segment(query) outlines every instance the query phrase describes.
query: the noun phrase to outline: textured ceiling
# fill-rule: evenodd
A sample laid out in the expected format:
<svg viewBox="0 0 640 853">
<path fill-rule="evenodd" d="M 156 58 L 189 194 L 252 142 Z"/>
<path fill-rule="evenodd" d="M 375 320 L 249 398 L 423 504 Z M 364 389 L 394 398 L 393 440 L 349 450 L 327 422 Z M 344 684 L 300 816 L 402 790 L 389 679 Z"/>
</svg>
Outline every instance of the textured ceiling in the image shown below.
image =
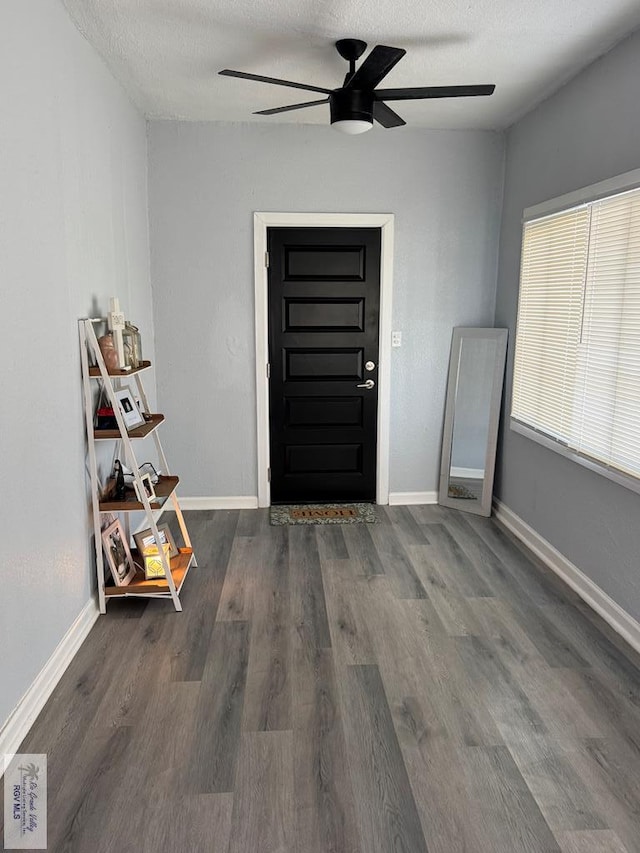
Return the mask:
<svg viewBox="0 0 640 853">
<path fill-rule="evenodd" d="M 347 66 L 332 46 L 338 38 L 351 37 L 407 49 L 407 54 L 384 80 L 383 87 L 496 83 L 496 93 L 489 97 L 395 103 L 395 107 L 411 126 L 439 128 L 504 128 L 640 25 L 639 0 L 463 0 L 311 0 L 90 0 L 62 0 L 79 29 L 97 49 L 145 115 L 152 118 L 277 123 L 329 123 L 327 104 L 271 117 L 251 116 L 252 111 L 314 99 L 320 96 L 291 89 L 217 76 L 217 70 L 229 68 L 331 88 L 341 85 Z"/>
</svg>

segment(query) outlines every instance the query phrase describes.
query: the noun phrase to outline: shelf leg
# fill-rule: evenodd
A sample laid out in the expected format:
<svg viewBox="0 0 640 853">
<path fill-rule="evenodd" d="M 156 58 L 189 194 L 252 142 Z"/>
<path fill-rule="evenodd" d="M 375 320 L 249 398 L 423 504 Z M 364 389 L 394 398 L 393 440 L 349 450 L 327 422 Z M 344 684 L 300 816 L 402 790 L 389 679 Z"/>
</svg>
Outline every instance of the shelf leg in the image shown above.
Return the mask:
<svg viewBox="0 0 640 853">
<path fill-rule="evenodd" d="M 180 505 L 175 491 L 171 494 L 171 498 L 181 532 L 185 547 L 193 549 L 191 541 Z M 195 553 L 192 553 L 192 565 L 197 568 L 198 565 Z"/>
<path fill-rule="evenodd" d="M 177 496 L 174 490 L 171 499 L 181 532 L 185 547 L 193 549 L 191 541 Z M 159 460 L 163 474 L 167 475 L 171 474 L 168 464 L 162 445 L 158 431 L 154 431 L 153 436 Z M 146 411 L 149 411 L 149 404 L 141 378 L 136 373 L 135 380 L 137 385 L 139 396 Z M 197 568 L 198 564 L 194 553 L 192 556 L 192 565 Z"/>
<path fill-rule="evenodd" d="M 79 327 L 84 404 L 91 488 L 93 497 L 92 506 L 98 597 L 99 610 L 101 614 L 106 614 L 106 605 L 103 550 L 102 551 L 101 524 L 101 518 L 98 507 L 98 496 L 100 487 L 98 482 L 96 454 L 93 438 L 93 401 L 89 376 L 87 325 L 91 322 L 80 320 Z M 96 337 L 91 326 L 91 334 Z"/>
</svg>

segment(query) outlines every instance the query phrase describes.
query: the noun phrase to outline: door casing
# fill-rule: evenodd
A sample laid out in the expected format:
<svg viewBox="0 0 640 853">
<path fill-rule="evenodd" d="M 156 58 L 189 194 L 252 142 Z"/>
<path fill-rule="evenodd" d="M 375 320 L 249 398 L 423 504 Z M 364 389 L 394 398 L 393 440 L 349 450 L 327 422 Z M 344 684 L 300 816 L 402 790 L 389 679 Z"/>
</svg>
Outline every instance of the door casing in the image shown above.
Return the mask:
<svg viewBox="0 0 640 853">
<path fill-rule="evenodd" d="M 267 241 L 267 229 L 271 227 L 326 227 L 341 228 L 360 227 L 381 228 L 378 398 L 377 428 L 376 500 L 378 504 L 388 504 L 389 487 L 390 403 L 390 372 L 391 350 L 394 223 L 394 214 L 302 213 L 254 212 L 254 264 L 256 364 L 258 495 L 258 506 L 270 507 L 270 488 L 268 476 L 270 461 L 269 389 L 267 372 L 268 356 L 268 271 L 266 265 Z"/>
</svg>

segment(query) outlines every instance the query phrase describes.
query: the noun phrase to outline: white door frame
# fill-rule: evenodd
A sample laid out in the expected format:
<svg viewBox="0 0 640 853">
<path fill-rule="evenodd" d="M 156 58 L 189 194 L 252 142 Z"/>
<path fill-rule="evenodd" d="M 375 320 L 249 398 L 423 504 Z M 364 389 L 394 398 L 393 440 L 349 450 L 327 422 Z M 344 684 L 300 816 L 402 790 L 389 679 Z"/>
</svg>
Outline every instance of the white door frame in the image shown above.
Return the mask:
<svg viewBox="0 0 640 853">
<path fill-rule="evenodd" d="M 259 507 L 270 507 L 270 486 L 268 476 L 270 460 L 269 391 L 267 372 L 268 356 L 268 270 L 266 266 L 267 229 L 271 227 L 288 227 L 381 228 L 379 344 L 377 450 L 376 499 L 378 504 L 388 504 L 389 496 L 390 396 L 390 381 L 394 224 L 394 214 L 300 213 L 254 212 L 255 321 L 256 351 L 258 498 Z"/>
</svg>

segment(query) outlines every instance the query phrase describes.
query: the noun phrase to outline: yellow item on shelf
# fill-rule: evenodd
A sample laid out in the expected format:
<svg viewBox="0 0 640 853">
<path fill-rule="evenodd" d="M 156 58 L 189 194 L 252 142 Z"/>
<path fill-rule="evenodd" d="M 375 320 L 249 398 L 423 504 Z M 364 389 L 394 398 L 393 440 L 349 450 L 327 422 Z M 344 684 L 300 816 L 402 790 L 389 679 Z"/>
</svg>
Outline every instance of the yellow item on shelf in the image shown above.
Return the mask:
<svg viewBox="0 0 640 853">
<path fill-rule="evenodd" d="M 156 545 L 147 547 L 143 554 L 145 573 L 146 580 L 165 577 L 165 572 L 164 567 L 160 553 Z M 166 542 L 162 546 L 164 552 L 169 560 L 170 543 Z"/>
</svg>

